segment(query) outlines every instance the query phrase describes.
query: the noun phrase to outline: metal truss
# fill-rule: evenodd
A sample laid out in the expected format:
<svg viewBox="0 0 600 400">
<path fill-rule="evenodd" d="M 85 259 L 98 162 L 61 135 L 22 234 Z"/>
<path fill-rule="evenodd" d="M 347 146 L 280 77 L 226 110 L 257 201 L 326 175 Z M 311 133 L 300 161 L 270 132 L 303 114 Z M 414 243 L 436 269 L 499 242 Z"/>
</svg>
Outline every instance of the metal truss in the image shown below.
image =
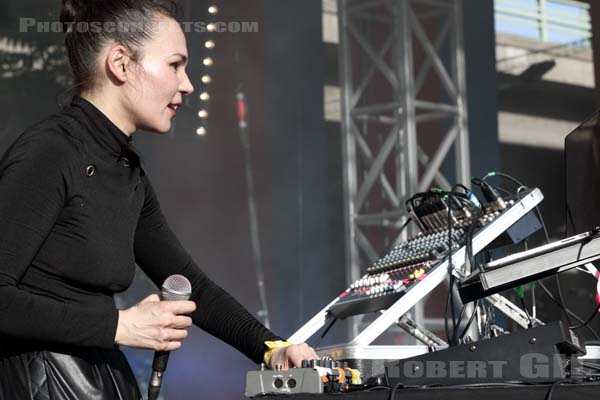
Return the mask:
<svg viewBox="0 0 600 400">
<path fill-rule="evenodd" d="M 470 175 L 462 21 L 462 0 L 338 0 L 340 43 L 339 47 L 345 179 L 346 244 L 348 265 L 347 279 L 349 284 L 363 276 L 361 272 L 388 249 L 406 238 L 407 232 L 401 229 L 408 218 L 404 204 L 408 197 L 433 186 L 449 189 L 452 182 L 469 182 Z M 413 317 L 420 323 L 424 318 L 422 306 Z"/>
</svg>

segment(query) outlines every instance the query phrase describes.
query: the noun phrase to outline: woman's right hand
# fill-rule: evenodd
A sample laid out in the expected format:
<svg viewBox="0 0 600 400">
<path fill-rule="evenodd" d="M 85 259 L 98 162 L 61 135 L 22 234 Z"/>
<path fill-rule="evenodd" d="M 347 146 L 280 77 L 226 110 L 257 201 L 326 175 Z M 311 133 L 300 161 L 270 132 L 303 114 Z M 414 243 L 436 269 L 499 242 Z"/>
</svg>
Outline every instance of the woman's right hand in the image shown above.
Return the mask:
<svg viewBox="0 0 600 400">
<path fill-rule="evenodd" d="M 189 314 L 197 308 L 193 301 L 161 301 L 158 295 L 154 294 L 149 296 L 136 305 L 128 309 L 119 311 L 119 319 L 114 343 L 124 346 L 159 351 L 172 351 L 180 348 L 182 340 L 187 337 L 187 328 L 191 326 L 193 320 L 184 314 Z"/>
</svg>

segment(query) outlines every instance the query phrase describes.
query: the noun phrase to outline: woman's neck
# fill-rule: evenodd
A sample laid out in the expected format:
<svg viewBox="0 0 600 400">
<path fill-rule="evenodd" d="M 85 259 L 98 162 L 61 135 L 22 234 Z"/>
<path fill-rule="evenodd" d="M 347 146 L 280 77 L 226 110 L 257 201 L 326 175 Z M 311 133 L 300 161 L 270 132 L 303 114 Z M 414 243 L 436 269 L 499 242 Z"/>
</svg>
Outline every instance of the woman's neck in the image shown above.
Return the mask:
<svg viewBox="0 0 600 400">
<path fill-rule="evenodd" d="M 128 136 L 130 136 L 135 132 L 136 128 L 134 124 L 126 117 L 123 107 L 119 107 L 118 102 L 109 98 L 112 96 L 100 95 L 89 92 L 82 92 L 79 96 L 91 103 L 110 119 L 120 130 Z"/>
</svg>

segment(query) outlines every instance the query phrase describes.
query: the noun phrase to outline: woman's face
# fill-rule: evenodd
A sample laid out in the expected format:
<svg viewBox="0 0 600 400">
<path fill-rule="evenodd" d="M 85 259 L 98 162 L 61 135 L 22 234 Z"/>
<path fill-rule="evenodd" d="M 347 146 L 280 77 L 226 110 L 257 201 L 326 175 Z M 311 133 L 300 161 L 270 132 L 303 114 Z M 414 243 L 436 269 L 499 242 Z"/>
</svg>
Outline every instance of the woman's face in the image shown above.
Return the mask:
<svg viewBox="0 0 600 400">
<path fill-rule="evenodd" d="M 153 37 L 143 44 L 141 60 L 132 67 L 134 75 L 131 85 L 127 85 L 126 94 L 126 102 L 133 119 L 136 128 L 157 132 L 168 132 L 171 126 L 171 120 L 176 114 L 176 110 L 182 103 L 183 95 L 193 93 L 193 87 L 185 71 L 188 56 L 185 37 L 178 23 L 173 19 L 160 15 L 157 19 L 157 27 Z"/>
</svg>

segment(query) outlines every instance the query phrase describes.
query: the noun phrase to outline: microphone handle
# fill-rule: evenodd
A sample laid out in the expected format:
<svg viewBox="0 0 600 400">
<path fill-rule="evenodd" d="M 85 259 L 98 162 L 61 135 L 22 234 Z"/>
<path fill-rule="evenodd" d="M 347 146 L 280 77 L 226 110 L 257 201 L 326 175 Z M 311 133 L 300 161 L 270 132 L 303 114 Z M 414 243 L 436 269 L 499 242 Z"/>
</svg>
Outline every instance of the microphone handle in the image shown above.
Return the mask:
<svg viewBox="0 0 600 400">
<path fill-rule="evenodd" d="M 148 400 L 157 400 L 161 387 L 163 374 L 166 370 L 169 358 L 169 352 L 163 352 L 157 351 L 154 355 L 152 369 L 152 373 L 148 389 Z"/>
</svg>

